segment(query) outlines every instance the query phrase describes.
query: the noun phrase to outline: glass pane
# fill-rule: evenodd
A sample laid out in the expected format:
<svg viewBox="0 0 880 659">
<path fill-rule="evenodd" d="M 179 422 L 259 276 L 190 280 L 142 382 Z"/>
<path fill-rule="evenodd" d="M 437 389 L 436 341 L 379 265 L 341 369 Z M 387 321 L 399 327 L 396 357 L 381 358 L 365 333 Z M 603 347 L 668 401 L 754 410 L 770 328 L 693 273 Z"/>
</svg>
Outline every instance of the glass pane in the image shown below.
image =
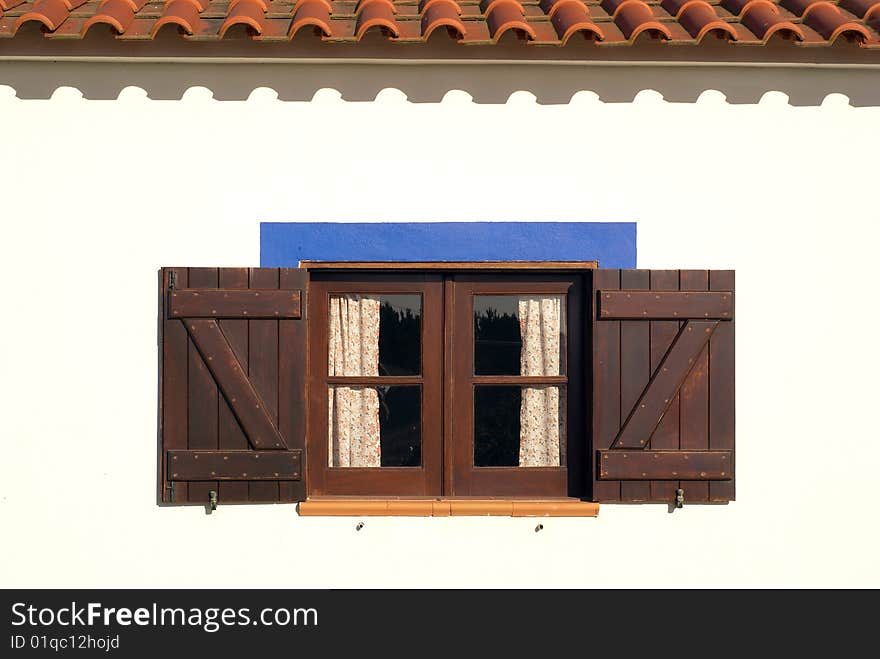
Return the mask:
<svg viewBox="0 0 880 659">
<path fill-rule="evenodd" d="M 363 387 L 329 386 L 329 466 L 334 467 L 418 467 L 421 463 L 421 387 L 417 385 L 400 386 L 379 386 Z"/>
<path fill-rule="evenodd" d="M 561 466 L 565 464 L 566 420 L 565 388 L 553 386 L 538 386 L 532 387 L 483 385 L 474 387 L 474 465 L 478 467 L 500 466 L 527 467 Z"/>
<path fill-rule="evenodd" d="M 474 362 L 476 375 L 501 375 L 556 376 L 565 374 L 566 324 L 564 295 L 476 295 L 474 299 Z"/>
<path fill-rule="evenodd" d="M 417 294 L 373 295 L 347 294 L 330 296 L 328 334 L 328 375 L 333 376 L 370 376 L 419 375 L 421 370 L 421 296 Z"/>
</svg>

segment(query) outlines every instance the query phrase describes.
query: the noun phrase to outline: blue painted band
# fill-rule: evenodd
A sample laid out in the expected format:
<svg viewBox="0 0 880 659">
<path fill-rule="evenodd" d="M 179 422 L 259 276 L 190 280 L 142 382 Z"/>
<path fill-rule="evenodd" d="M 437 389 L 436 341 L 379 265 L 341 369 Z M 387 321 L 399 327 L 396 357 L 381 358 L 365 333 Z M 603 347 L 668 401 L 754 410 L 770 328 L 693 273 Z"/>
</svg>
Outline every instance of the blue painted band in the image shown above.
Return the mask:
<svg viewBox="0 0 880 659">
<path fill-rule="evenodd" d="M 341 223 L 319 222 L 287 223 L 263 222 L 260 226 L 260 264 L 264 267 L 295 267 L 300 260 L 344 261 L 415 261 L 598 260 L 601 268 L 636 268 L 636 224 L 629 222 L 600 223 L 584 222 L 466 222 L 412 223 Z"/>
</svg>

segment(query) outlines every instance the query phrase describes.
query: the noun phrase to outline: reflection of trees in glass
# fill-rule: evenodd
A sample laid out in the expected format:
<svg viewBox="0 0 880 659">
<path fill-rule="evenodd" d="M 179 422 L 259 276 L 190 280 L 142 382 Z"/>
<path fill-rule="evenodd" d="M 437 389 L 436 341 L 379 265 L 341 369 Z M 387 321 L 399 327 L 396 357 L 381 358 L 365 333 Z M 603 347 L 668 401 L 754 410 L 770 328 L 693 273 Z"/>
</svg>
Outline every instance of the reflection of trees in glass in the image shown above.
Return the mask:
<svg viewBox="0 0 880 659">
<path fill-rule="evenodd" d="M 520 386 L 476 386 L 475 390 L 474 403 L 474 466 L 518 466 L 519 458 L 521 393 Z"/>
<path fill-rule="evenodd" d="M 420 345 L 421 323 L 420 313 L 408 307 L 404 309 L 396 309 L 387 301 L 382 301 L 380 308 L 379 353 L 379 376 L 402 375 L 420 375 Z"/>
<path fill-rule="evenodd" d="M 485 375 L 518 375 L 520 371 L 520 358 L 522 343 L 518 318 L 515 314 L 500 312 L 496 308 L 489 307 L 474 313 L 475 345 L 475 373 Z"/>
<path fill-rule="evenodd" d="M 381 447 L 381 466 L 385 467 L 412 466 L 416 467 L 421 465 L 421 424 L 420 420 L 421 390 L 420 386 L 377 386 L 380 402 L 379 412 Z"/>
</svg>

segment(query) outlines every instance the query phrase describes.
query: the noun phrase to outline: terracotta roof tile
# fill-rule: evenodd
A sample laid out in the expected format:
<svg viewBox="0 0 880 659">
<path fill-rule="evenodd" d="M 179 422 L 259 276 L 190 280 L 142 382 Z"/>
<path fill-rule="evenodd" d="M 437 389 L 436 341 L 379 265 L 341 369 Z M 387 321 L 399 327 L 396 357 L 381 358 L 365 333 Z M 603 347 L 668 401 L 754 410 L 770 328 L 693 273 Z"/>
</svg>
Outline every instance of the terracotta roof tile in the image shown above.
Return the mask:
<svg viewBox="0 0 880 659">
<path fill-rule="evenodd" d="M 366 38 L 393 43 L 424 43 L 436 33 L 463 46 L 493 44 L 502 39 L 521 42 L 532 47 L 564 46 L 573 40 L 594 42 L 599 47 L 626 45 L 646 41 L 676 45 L 700 44 L 711 35 L 734 45 L 759 45 L 781 38 L 796 46 L 828 46 L 842 39 L 880 53 L 880 0 L 164 0 L 0 0 L 0 38 L 14 37 L 26 23 L 36 22 L 45 37 L 53 39 L 83 39 L 95 25 L 109 25 L 110 35 L 122 41 L 155 39 L 160 30 L 176 32 L 191 41 L 220 41 L 237 32 L 258 41 L 295 41 L 316 35 L 324 41 L 356 44 Z"/>
</svg>

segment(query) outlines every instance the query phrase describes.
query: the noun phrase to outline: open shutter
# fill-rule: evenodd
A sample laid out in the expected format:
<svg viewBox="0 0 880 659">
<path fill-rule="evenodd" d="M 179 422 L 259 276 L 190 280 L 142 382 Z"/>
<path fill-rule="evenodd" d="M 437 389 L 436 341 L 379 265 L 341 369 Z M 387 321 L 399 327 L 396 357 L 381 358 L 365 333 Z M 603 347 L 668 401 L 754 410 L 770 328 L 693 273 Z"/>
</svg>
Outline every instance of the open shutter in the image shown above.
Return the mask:
<svg viewBox="0 0 880 659">
<path fill-rule="evenodd" d="M 306 270 L 283 268 L 163 268 L 160 272 L 160 325 L 159 502 L 170 504 L 209 504 L 210 493 L 215 491 L 219 503 L 293 502 L 305 499 L 305 418 L 306 292 L 308 277 Z"/>
<path fill-rule="evenodd" d="M 592 317 L 593 408 L 593 499 L 602 502 L 674 502 L 677 489 L 682 488 L 685 502 L 724 502 L 734 500 L 734 271 L 693 270 L 625 270 L 599 269 L 593 272 Z"/>
</svg>

